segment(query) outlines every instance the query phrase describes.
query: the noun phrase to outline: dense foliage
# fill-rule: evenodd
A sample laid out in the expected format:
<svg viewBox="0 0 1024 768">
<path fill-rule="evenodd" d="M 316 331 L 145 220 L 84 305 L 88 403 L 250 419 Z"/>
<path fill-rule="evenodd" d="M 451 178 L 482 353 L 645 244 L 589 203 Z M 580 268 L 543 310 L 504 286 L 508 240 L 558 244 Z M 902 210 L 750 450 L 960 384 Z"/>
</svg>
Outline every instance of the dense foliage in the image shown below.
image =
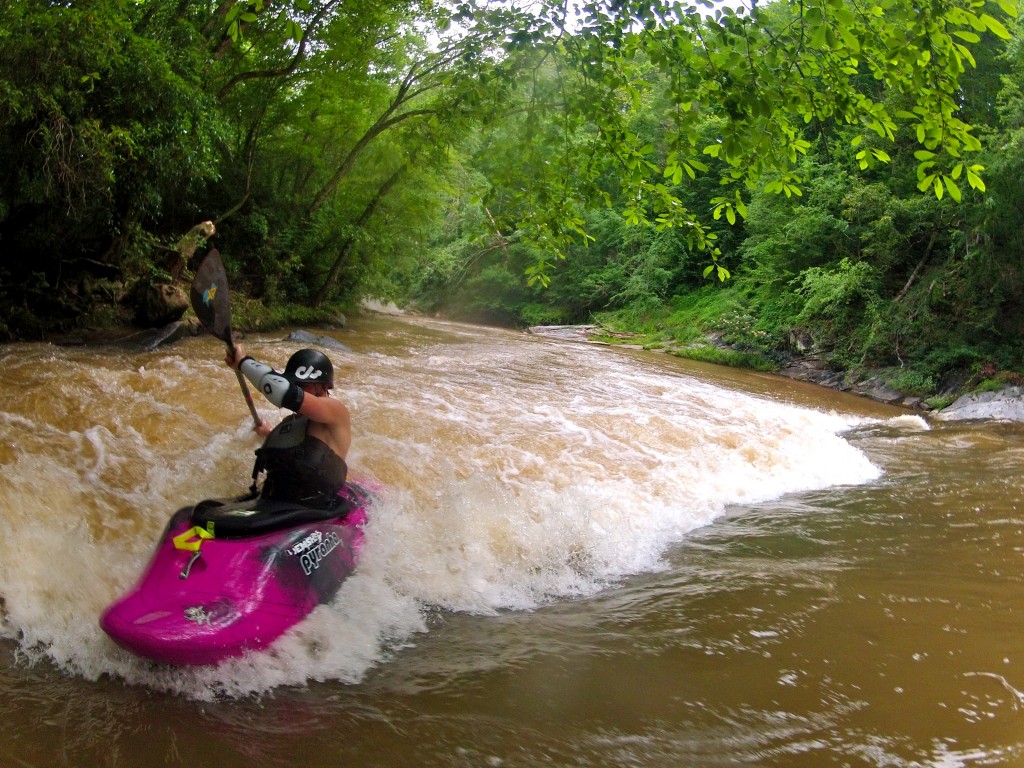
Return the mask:
<svg viewBox="0 0 1024 768">
<path fill-rule="evenodd" d="M 451 232 L 442 234 L 444 256 L 410 279 L 412 293 L 425 308 L 479 321 L 521 324 L 600 322 L 612 329 L 637 331 L 648 344 L 676 348 L 682 353 L 728 363 L 730 357 L 699 344 L 708 336 L 729 342 L 740 365 L 763 364 L 812 355 L 834 370 L 887 369 L 890 382 L 902 390 L 927 394 L 987 378 L 1018 383 L 1024 370 L 1024 321 L 1018 309 L 1024 296 L 1024 146 L 1024 54 L 1019 27 L 1013 27 L 1010 41 L 989 36 L 976 47 L 957 94 L 962 116 L 985 141 L 958 172 L 956 154 L 947 176 L 935 175 L 935 164 L 952 162 L 918 143 L 916 132 L 888 139 L 863 122 L 809 121 L 799 136 L 806 146 L 790 166 L 767 174 L 760 185 L 747 185 L 731 211 L 721 190 L 730 186 L 711 173 L 666 173 L 676 134 L 669 115 L 671 78 L 638 60 L 638 105 L 628 110 L 629 130 L 657 167 L 666 169 L 664 182 L 685 211 L 709 211 L 700 225 L 719 254 L 715 265 L 732 274 L 724 285 L 706 272 L 710 254 L 696 247 L 686 227 L 659 227 L 657 205 L 649 201 L 638 222 L 628 220 L 638 195 L 629 164 L 604 169 L 599 184 L 613 205 L 589 205 L 578 211 L 582 229 L 594 239 L 569 245 L 566 259 L 550 265 L 551 286 L 543 291 L 515 278 L 537 261 L 534 243 L 509 231 L 500 246 L 464 239 L 459 252 Z M 526 173 L 522 155 L 509 152 L 503 159 L 477 137 L 466 147 L 472 167 L 488 178 Z M 510 203 L 497 197 L 486 204 L 454 200 L 453 221 L 471 221 Z M 695 128 L 699 147 L 723 135 L 725 117 L 709 113 Z M 906 94 L 881 91 L 882 101 L 892 113 L 906 111 Z M 558 144 L 564 137 L 532 131 L 529 142 Z M 523 142 L 489 134 L 497 147 L 521 146 Z M 503 132 L 531 131 L 524 123 L 504 123 Z M 985 179 L 966 180 L 971 166 Z"/>
<path fill-rule="evenodd" d="M 601 319 L 682 346 L 713 330 L 751 355 L 818 352 L 834 367 L 892 366 L 924 392 L 953 371 L 1020 369 L 1021 193 L 1024 59 L 1014 0 L 874 0 L 786 0 L 738 7 L 645 0 L 517 3 L 341 0 L 49 0 L 0 0 L 0 250 L 0 336 L 33 339 L 58 328 L 122 320 L 141 286 L 186 280 L 193 266 L 187 231 L 210 219 L 235 288 L 265 307 L 347 305 L 371 294 L 474 320 L 516 325 Z"/>
</svg>

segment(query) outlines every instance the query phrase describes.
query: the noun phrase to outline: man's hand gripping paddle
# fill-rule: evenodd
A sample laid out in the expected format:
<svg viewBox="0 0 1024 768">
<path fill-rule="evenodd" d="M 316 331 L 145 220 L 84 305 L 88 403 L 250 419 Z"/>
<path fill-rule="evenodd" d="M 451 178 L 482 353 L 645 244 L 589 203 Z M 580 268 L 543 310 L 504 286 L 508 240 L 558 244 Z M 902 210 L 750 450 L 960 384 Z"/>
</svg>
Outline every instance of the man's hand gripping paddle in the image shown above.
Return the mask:
<svg viewBox="0 0 1024 768">
<path fill-rule="evenodd" d="M 233 357 L 235 352 L 231 329 L 230 295 L 225 272 L 218 250 L 212 248 L 203 259 L 198 268 L 191 287 L 190 296 L 192 307 L 201 324 L 215 337 L 225 342 Z M 261 422 L 245 379 L 241 373 L 236 370 L 236 375 L 256 427 L 260 426 Z"/>
</svg>

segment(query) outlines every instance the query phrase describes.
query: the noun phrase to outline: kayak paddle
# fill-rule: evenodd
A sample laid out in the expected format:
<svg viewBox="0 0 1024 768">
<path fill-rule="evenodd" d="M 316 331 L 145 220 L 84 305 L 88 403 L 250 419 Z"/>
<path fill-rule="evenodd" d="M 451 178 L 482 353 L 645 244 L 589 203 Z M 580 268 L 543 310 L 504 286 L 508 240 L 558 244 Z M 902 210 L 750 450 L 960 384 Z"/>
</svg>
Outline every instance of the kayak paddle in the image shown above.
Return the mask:
<svg viewBox="0 0 1024 768">
<path fill-rule="evenodd" d="M 211 249 L 203 259 L 198 268 L 191 287 L 190 296 L 192 307 L 201 324 L 215 337 L 225 342 L 233 357 L 235 352 L 231 329 L 230 295 L 224 268 L 218 249 Z M 261 423 L 245 378 L 236 370 L 236 375 L 256 427 Z"/>
</svg>

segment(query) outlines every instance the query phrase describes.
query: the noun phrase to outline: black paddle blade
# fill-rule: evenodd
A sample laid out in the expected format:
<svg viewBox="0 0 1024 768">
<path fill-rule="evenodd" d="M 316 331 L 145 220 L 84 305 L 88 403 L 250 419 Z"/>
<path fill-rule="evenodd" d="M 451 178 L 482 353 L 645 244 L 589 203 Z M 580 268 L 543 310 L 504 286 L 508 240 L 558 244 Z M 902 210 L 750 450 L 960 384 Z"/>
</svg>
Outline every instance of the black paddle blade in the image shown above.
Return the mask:
<svg viewBox="0 0 1024 768">
<path fill-rule="evenodd" d="M 230 295 L 225 272 L 218 250 L 212 248 L 203 259 L 198 268 L 190 290 L 191 304 L 201 324 L 212 334 L 233 347 L 231 332 Z"/>
</svg>

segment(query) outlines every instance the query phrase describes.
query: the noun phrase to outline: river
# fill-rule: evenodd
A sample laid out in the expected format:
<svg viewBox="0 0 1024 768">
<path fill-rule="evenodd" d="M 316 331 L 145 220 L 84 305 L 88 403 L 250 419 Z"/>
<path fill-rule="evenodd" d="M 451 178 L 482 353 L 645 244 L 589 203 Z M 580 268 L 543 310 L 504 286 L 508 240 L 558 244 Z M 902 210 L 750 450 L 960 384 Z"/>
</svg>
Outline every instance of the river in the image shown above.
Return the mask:
<svg viewBox="0 0 1024 768">
<path fill-rule="evenodd" d="M 206 336 L 144 354 L 114 345 L 90 348 L 24 344 L 0 348 L 5 384 L 0 415 L 0 766 L 484 766 L 1024 766 L 1024 489 L 1024 426 L 930 422 L 919 415 L 769 375 L 736 371 L 641 351 L 584 345 L 433 320 L 368 316 L 333 334 L 351 350 L 333 352 L 339 395 L 354 413 L 351 473 L 381 485 L 357 571 L 336 597 L 266 652 L 213 668 L 171 669 L 146 663 L 117 648 L 96 625 L 99 612 L 136 579 L 169 515 L 184 503 L 244 491 L 257 441 L 236 381 L 221 361 L 224 346 Z M 274 333 L 246 337 L 248 351 L 281 369 L 295 346 Z M 272 420 L 279 412 L 262 400 L 259 411 Z"/>
</svg>

